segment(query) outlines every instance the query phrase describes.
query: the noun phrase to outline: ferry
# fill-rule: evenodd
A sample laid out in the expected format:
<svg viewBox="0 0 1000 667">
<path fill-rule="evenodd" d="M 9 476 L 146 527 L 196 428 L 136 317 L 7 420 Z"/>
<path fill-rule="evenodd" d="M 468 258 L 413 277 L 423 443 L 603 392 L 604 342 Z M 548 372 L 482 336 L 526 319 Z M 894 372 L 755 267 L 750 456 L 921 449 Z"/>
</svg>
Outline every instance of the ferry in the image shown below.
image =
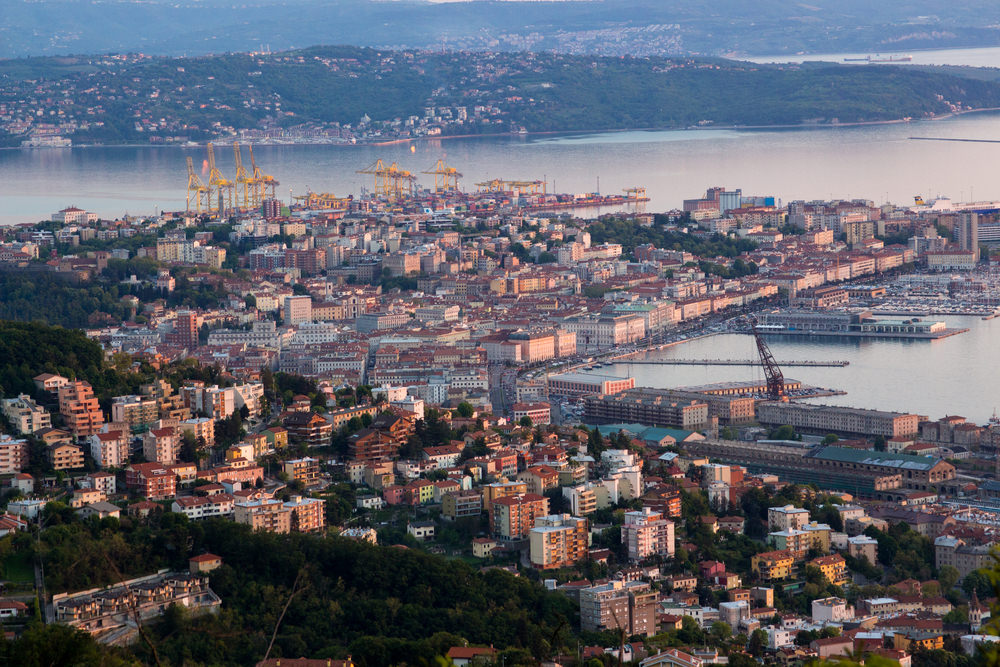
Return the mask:
<svg viewBox="0 0 1000 667">
<path fill-rule="evenodd" d="M 913 60 L 912 55 L 906 54 L 902 55 L 892 55 L 883 57 L 879 55 L 869 55 L 862 58 L 844 58 L 844 62 L 856 62 L 879 63 L 887 63 L 910 62 Z"/>
</svg>

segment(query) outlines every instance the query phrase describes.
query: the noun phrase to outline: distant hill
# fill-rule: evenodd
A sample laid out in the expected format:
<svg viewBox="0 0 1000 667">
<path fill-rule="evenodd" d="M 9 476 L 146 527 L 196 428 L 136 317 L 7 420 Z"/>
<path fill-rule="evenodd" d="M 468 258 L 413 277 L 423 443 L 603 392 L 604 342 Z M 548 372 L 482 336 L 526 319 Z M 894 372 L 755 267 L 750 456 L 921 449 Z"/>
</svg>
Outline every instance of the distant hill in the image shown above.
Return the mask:
<svg viewBox="0 0 1000 667">
<path fill-rule="evenodd" d="M 957 108 L 1000 108 L 1000 83 L 927 68 L 822 64 L 777 66 L 708 59 L 672 58 L 623 58 L 521 53 L 438 53 L 378 50 L 339 46 L 264 55 L 227 55 L 192 58 L 40 58 L 0 61 L 0 100 L 18 115 L 38 112 L 83 122 L 71 136 L 76 143 L 147 142 L 153 133 L 200 140 L 242 129 L 306 128 L 315 133 L 350 125 L 349 133 L 375 128 L 383 139 L 403 135 L 431 109 L 467 109 L 468 119 L 447 115 L 439 123 L 444 134 L 568 131 L 744 125 L 753 126 L 866 122 L 939 116 Z M 17 145 L 23 136 L 0 131 L 0 144 Z M 358 126 L 364 117 L 371 120 L 364 129 Z"/>
<path fill-rule="evenodd" d="M 992 46 L 1000 43 L 1000 4 L 990 0 L 965 0 L 959 4 L 927 0 L 812 0 L 808 3 L 791 0 L 618 0 L 547 2 L 456 2 L 344 0 L 166 0 L 84 2 L 80 0 L 4 0 L 0 32 L 0 57 L 74 54 L 100 52 L 139 52 L 162 55 L 195 55 L 256 50 L 266 45 L 277 51 L 331 42 L 385 48 L 425 48 L 455 50 L 548 51 L 613 55 L 708 55 L 859 51 L 893 51 L 962 46 Z"/>
</svg>

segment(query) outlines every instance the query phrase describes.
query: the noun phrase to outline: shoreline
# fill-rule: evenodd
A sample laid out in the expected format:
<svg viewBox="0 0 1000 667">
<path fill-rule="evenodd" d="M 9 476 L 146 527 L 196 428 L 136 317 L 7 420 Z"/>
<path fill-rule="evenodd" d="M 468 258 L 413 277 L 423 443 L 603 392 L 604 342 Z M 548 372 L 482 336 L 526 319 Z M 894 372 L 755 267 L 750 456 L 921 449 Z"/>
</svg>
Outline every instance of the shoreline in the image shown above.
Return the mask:
<svg viewBox="0 0 1000 667">
<path fill-rule="evenodd" d="M 259 147 L 276 146 L 327 146 L 339 148 L 372 147 L 387 146 L 445 140 L 480 138 L 488 139 L 541 137 L 558 135 L 571 136 L 597 135 L 636 132 L 684 132 L 705 130 L 719 131 L 816 130 L 942 121 L 970 114 L 989 112 L 1000 112 L 1000 107 L 985 107 L 951 112 L 929 118 L 904 118 L 880 120 L 830 123 L 812 123 L 757 125 L 716 125 L 676 127 L 645 127 L 539 131 L 521 133 L 510 133 L 458 134 L 431 136 L 409 137 L 376 141 L 345 142 L 301 141 L 282 143 L 263 143 L 245 142 Z M 0 150 L 59 150 L 83 148 L 156 148 L 197 149 L 204 148 L 208 142 L 193 145 L 179 144 L 129 143 L 113 144 L 76 144 L 69 146 L 42 146 L 28 147 L 18 146 L 0 147 Z M 229 143 L 231 138 L 212 140 L 212 143 Z"/>
</svg>

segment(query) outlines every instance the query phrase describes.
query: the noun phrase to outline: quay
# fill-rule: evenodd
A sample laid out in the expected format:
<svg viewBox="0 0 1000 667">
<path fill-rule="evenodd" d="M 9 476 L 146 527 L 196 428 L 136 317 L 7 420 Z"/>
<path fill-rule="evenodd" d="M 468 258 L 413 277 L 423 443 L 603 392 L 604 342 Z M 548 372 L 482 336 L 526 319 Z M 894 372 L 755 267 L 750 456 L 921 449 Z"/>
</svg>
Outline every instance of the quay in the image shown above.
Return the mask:
<svg viewBox="0 0 1000 667">
<path fill-rule="evenodd" d="M 715 366 L 759 366 L 761 361 L 754 359 L 659 359 L 657 360 L 623 360 L 616 363 L 651 365 L 692 365 Z M 845 360 L 787 360 L 778 362 L 779 366 L 786 367 L 843 367 L 848 366 L 850 362 Z"/>
</svg>

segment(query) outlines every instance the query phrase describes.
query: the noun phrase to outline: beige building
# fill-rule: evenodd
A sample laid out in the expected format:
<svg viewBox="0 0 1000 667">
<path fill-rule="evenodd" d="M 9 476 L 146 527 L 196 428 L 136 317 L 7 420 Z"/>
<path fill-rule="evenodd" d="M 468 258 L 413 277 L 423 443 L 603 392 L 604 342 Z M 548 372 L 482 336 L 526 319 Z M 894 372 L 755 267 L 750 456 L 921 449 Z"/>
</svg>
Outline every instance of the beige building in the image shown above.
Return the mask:
<svg viewBox="0 0 1000 667">
<path fill-rule="evenodd" d="M 659 512 L 645 506 L 642 510 L 626 512 L 621 534 L 622 542 L 626 544 L 629 560 L 635 562 L 656 556 L 673 556 L 675 551 L 674 538 L 674 523 L 665 517 Z"/>
<path fill-rule="evenodd" d="M 629 635 L 654 636 L 657 631 L 657 618 L 656 614 L 657 594 L 647 582 L 614 580 L 609 583 L 580 590 L 580 613 L 582 630 L 601 631 L 621 628 Z"/>
<path fill-rule="evenodd" d="M 22 394 L 17 397 L 0 401 L 3 414 L 11 424 L 16 432 L 20 434 L 31 434 L 51 426 L 51 415 L 27 395 Z"/>
<path fill-rule="evenodd" d="M 261 498 L 263 499 L 234 503 L 234 522 L 251 526 L 253 530 L 257 530 L 281 533 L 291 533 L 292 518 L 292 511 L 279 500 Z"/>
<path fill-rule="evenodd" d="M 82 448 L 75 445 L 62 443 L 50 445 L 46 449 L 46 456 L 54 470 L 67 470 L 83 468 L 84 464 L 84 456 Z"/>
<path fill-rule="evenodd" d="M 567 514 L 542 516 L 535 519 L 535 525 L 529 533 L 530 561 L 536 569 L 552 569 L 573 566 L 587 556 L 589 542 L 588 521 L 584 518 L 573 517 Z"/>
</svg>

